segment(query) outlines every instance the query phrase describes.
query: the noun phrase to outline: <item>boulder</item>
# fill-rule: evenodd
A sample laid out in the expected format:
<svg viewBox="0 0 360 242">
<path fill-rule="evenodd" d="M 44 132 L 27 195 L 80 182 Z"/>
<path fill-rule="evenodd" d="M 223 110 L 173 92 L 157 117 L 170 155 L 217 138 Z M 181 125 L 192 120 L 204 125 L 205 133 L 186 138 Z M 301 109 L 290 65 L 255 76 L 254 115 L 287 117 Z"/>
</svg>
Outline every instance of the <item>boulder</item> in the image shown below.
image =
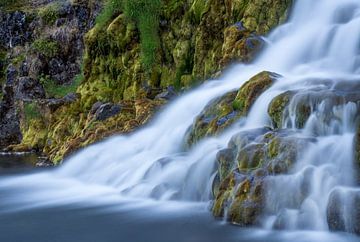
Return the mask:
<svg viewBox="0 0 360 242">
<path fill-rule="evenodd" d="M 216 135 L 220 133 L 236 121 L 247 115 L 252 105 L 260 95 L 270 87 L 276 80 L 279 76 L 278 74 L 265 71 L 254 76 L 248 81 L 237 91 L 232 91 L 225 94 L 219 98 L 215 99 L 209 103 L 195 120 L 193 124 L 190 128 L 187 135 L 187 142 L 190 146 L 205 137 Z"/>
</svg>

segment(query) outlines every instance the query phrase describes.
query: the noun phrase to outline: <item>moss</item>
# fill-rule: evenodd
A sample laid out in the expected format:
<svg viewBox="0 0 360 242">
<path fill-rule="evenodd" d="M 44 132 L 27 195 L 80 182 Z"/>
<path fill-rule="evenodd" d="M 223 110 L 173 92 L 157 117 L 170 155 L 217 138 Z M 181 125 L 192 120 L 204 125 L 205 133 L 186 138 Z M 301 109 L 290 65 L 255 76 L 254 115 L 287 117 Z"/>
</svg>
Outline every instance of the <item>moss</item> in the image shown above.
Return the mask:
<svg viewBox="0 0 360 242">
<path fill-rule="evenodd" d="M 32 45 L 33 50 L 42 55 L 48 58 L 52 58 L 56 56 L 58 53 L 60 49 L 60 48 L 59 44 L 55 41 L 48 39 L 38 39 L 34 41 Z"/>
<path fill-rule="evenodd" d="M 25 103 L 24 106 L 24 112 L 26 123 L 28 123 L 32 120 L 34 119 L 38 119 L 40 116 L 40 112 L 38 106 L 33 102 L 29 103 Z"/>
<path fill-rule="evenodd" d="M 281 128 L 283 124 L 282 125 L 283 114 L 290 101 L 290 100 L 293 95 L 294 94 L 290 91 L 289 91 L 279 95 L 272 100 L 269 106 L 268 113 L 273 122 L 273 124 L 275 128 Z"/>
<path fill-rule="evenodd" d="M 59 11 L 61 7 L 60 3 L 54 2 L 56 3 L 51 3 L 40 9 L 38 13 L 41 18 L 46 24 L 51 25 L 55 23 L 55 22 L 59 17 Z"/>
<path fill-rule="evenodd" d="M 253 77 L 242 86 L 237 94 L 237 95 L 233 103 L 233 105 L 234 109 L 238 110 L 242 113 L 246 113 L 250 110 L 251 106 L 260 95 L 273 84 L 275 79 L 275 78 L 279 76 L 277 74 L 264 71 L 260 73 Z"/>
<path fill-rule="evenodd" d="M 74 79 L 74 81 L 70 84 L 59 85 L 57 84 L 47 76 L 43 76 L 40 78 L 40 82 L 43 86 L 45 90 L 47 97 L 52 98 L 61 98 L 65 96 L 67 94 L 76 92 L 77 89 L 80 84 L 84 78 L 82 74 L 78 74 Z"/>
<path fill-rule="evenodd" d="M 157 49 L 158 51 L 160 47 L 159 34 L 158 35 L 159 28 L 159 24 L 161 9 L 162 0 L 127 0 L 124 5 L 125 14 L 130 18 L 135 21 L 140 32 L 141 47 L 142 55 L 142 62 L 146 70 L 150 70 L 154 63 L 156 63 Z"/>
<path fill-rule="evenodd" d="M 111 21 L 116 15 L 120 13 L 122 8 L 123 8 L 123 0 L 108 0 L 105 4 L 103 9 L 96 19 L 96 23 L 99 27 L 103 27 Z"/>
<path fill-rule="evenodd" d="M 210 1 L 204 0 L 194 0 L 190 9 L 191 17 L 192 15 L 193 22 L 198 24 L 200 23 L 203 16 L 208 10 L 209 12 L 210 5 Z"/>
<path fill-rule="evenodd" d="M 27 8 L 30 2 L 29 0 L 0 0 L 0 9 L 4 10 L 9 12 L 19 10 L 24 10 L 22 9 Z"/>
</svg>

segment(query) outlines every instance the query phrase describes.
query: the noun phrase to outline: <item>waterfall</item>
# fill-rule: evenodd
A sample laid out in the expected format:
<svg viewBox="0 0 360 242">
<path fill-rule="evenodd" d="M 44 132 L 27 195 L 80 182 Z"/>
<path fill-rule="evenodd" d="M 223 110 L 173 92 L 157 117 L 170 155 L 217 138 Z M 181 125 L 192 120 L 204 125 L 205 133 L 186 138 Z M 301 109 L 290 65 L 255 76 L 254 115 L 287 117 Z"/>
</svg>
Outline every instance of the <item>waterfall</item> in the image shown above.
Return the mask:
<svg viewBox="0 0 360 242">
<path fill-rule="evenodd" d="M 326 208 L 331 192 L 338 189 L 341 199 L 346 199 L 347 190 L 355 189 L 355 180 L 353 172 L 354 146 L 353 142 L 356 129 L 356 117 L 359 107 L 353 102 L 335 105 L 325 102 L 314 102 L 310 115 L 302 129 L 295 126 L 296 114 L 295 110 L 299 100 L 309 91 L 316 91 L 318 87 L 324 88 L 324 79 L 329 90 L 343 90 L 335 87 L 360 81 L 360 0 L 297 0 L 288 22 L 274 30 L 266 39 L 267 46 L 251 65 L 238 64 L 226 73 L 221 79 L 210 81 L 172 102 L 147 126 L 129 135 L 118 136 L 88 147 L 66 160 L 63 165 L 55 170 L 27 175 L 5 177 L 0 180 L 0 212 L 80 202 L 88 199 L 95 203 L 131 199 L 144 200 L 170 200 L 200 202 L 208 202 L 211 198 L 211 183 L 215 170 L 215 158 L 218 151 L 226 147 L 231 137 L 240 131 L 271 125 L 267 110 L 272 99 L 279 94 L 289 90 L 301 90 L 299 97 L 292 100 L 284 117 L 283 128 L 292 129 L 304 136 L 315 136 L 316 140 L 300 157 L 289 174 L 269 177 L 268 182 L 271 189 L 267 195 L 265 226 L 292 229 L 306 229 L 327 230 Z M 263 70 L 279 73 L 283 76 L 269 89 L 260 96 L 251 109 L 245 122 L 235 124 L 219 136 L 205 139 L 189 150 L 184 147 L 184 141 L 187 130 L 208 102 L 229 91 L 237 89 L 251 77 Z M 300 199 L 298 197 L 305 185 L 306 193 Z M 282 198 L 277 194 L 285 194 Z"/>
</svg>

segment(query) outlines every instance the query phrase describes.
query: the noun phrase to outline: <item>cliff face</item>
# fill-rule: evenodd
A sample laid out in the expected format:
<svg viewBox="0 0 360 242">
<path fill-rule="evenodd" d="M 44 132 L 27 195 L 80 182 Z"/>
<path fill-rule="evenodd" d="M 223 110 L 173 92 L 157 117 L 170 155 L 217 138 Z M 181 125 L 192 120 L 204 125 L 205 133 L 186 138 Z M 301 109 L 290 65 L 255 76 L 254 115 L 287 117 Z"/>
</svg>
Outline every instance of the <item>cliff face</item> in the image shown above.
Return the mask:
<svg viewBox="0 0 360 242">
<path fill-rule="evenodd" d="M 24 25 L 20 28 L 16 47 L 6 39 L 2 48 L 0 66 L 4 66 L 3 77 L 7 83 L 3 85 L 4 93 L 3 103 L 12 110 L 13 117 L 18 120 L 18 129 L 13 131 L 17 136 L 2 144 L 3 147 L 13 143 L 7 150 L 21 150 L 36 149 L 46 153 L 52 161 L 57 162 L 75 150 L 115 133 L 131 131 L 148 121 L 155 110 L 181 91 L 190 88 L 207 79 L 217 77 L 232 62 L 250 62 L 262 45 L 261 36 L 286 19 L 291 0 L 177 0 L 149 1 L 145 0 L 108 2 L 94 25 L 94 17 L 97 13 L 98 5 L 87 1 L 39 3 L 39 10 L 31 13 L 19 12 L 2 13 L 3 18 L 20 14 L 25 17 Z M 80 76 L 81 57 L 85 48 Z M 4 116 L 0 120 L 10 120 Z M 84 44 L 81 38 L 85 33 Z M 16 16 L 12 18 L 24 19 Z"/>
</svg>

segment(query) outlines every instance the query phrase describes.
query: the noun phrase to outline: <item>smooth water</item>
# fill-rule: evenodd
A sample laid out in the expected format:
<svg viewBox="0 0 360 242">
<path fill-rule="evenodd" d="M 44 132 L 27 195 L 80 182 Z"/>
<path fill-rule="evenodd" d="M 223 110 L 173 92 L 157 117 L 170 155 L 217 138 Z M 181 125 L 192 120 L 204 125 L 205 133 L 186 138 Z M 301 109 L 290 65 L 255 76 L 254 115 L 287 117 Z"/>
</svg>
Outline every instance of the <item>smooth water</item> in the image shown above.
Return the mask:
<svg viewBox="0 0 360 242">
<path fill-rule="evenodd" d="M 154 120 L 151 124 L 131 135 L 115 137 L 85 149 L 66 161 L 62 167 L 49 172 L 3 177 L 0 181 L 0 224 L 0 234 L 7 241 L 25 241 L 22 235 L 29 235 L 34 223 L 46 230 L 48 236 L 57 236 L 56 232 L 50 232 L 56 228 L 60 231 L 84 219 L 89 229 L 85 233 L 95 234 L 107 231 L 117 238 L 116 229 L 125 234 L 130 231 L 140 237 L 132 240 L 126 239 L 119 241 L 145 241 L 138 233 L 144 233 L 148 242 L 162 241 L 154 230 L 161 234 L 171 223 L 183 225 L 182 236 L 165 241 L 217 241 L 216 236 L 205 239 L 190 240 L 191 235 L 213 235 L 215 230 L 224 236 L 224 241 L 291 241 L 355 241 L 359 239 L 345 234 L 330 234 L 326 220 L 326 206 L 332 189 L 354 189 L 353 162 L 353 143 L 355 130 L 357 106 L 353 103 L 334 106 L 329 109 L 326 102 L 315 103 L 304 129 L 298 130 L 302 136 L 316 136 L 316 141 L 299 159 L 296 166 L 289 174 L 268 178 L 272 188 L 268 195 L 263 230 L 243 230 L 214 222 L 207 210 L 211 195 L 211 179 L 215 171 L 215 156 L 219 150 L 225 148 L 232 135 L 242 130 L 271 125 L 267 112 L 270 101 L 277 95 L 288 90 L 313 90 L 319 87 L 324 89 L 324 79 L 332 86 L 346 82 L 360 82 L 360 0 L 297 0 L 288 23 L 279 27 L 266 39 L 267 47 L 252 65 L 237 65 L 220 79 L 208 82 L 171 103 Z M 283 76 L 255 102 L 245 122 L 236 124 L 219 137 L 206 139 L 189 151 L 184 148 L 185 134 L 195 118 L 209 101 L 231 90 L 237 89 L 252 76 L 263 70 L 274 71 Z M 294 123 L 296 113 L 291 110 L 298 104 L 294 100 L 289 109 L 284 128 L 297 129 Z M 97 207 L 107 207 L 110 215 L 100 218 L 106 225 L 97 224 Z M 51 221 L 53 217 L 65 213 L 74 216 L 72 224 L 63 219 Z M 74 237 L 80 241 L 92 241 L 75 235 L 75 231 L 71 231 L 68 236 L 55 241 L 69 241 Z M 296 199 L 299 192 L 307 183 L 306 198 Z M 284 232 L 274 232 L 270 229 L 279 223 L 283 223 Z M 25 221 L 15 234 L 16 226 L 21 219 Z M 143 204 L 131 209 L 131 204 Z M 230 231 L 227 238 L 223 231 Z M 193 226 L 204 229 L 192 230 Z M 37 240 L 48 241 L 40 236 Z M 168 221 L 164 226 L 162 218 Z M 137 230 L 136 225 L 145 228 Z"/>
</svg>

